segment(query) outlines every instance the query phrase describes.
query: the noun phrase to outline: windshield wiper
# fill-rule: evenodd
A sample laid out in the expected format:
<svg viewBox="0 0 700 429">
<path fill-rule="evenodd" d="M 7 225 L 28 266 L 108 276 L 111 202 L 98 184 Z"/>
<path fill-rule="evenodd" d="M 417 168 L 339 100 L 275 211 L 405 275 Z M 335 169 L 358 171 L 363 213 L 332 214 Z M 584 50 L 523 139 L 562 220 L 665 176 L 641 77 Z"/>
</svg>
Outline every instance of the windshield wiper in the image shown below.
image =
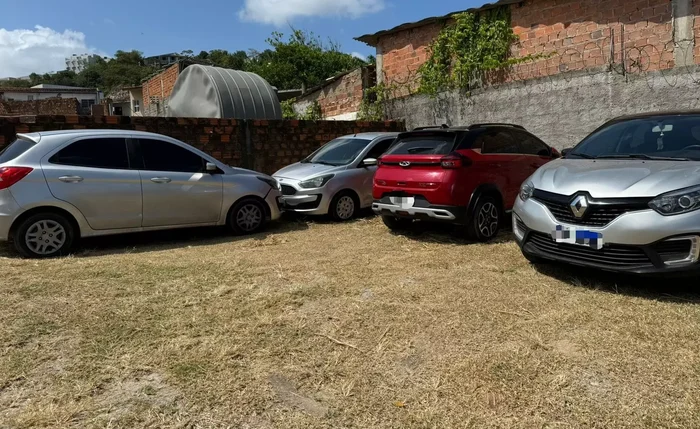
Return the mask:
<svg viewBox="0 0 700 429">
<path fill-rule="evenodd" d="M 676 157 L 668 157 L 654 156 L 646 154 L 620 154 L 618 155 L 604 155 L 596 157 L 596 159 L 641 159 L 645 160 L 668 161 L 690 161 L 690 158 Z"/>
<path fill-rule="evenodd" d="M 324 165 L 333 166 L 338 166 L 338 164 L 328 162 L 324 161 L 309 161 L 312 163 Z"/>
<path fill-rule="evenodd" d="M 574 156 L 586 159 L 596 159 L 596 157 L 587 154 L 579 153 L 568 153 L 568 154 L 564 156 L 567 158 L 570 156 Z"/>
</svg>

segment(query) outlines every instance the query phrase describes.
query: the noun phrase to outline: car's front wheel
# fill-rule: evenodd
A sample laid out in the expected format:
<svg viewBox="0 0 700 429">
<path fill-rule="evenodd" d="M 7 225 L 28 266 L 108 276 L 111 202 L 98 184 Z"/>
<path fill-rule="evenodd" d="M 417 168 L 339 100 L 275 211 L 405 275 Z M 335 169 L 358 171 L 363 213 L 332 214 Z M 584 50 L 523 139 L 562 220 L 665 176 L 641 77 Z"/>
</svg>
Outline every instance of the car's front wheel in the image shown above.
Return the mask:
<svg viewBox="0 0 700 429">
<path fill-rule="evenodd" d="M 330 214 L 334 221 L 347 221 L 355 217 L 358 212 L 360 204 L 356 196 L 351 191 L 342 191 L 333 198 L 330 204 L 329 214 Z"/>
<path fill-rule="evenodd" d="M 237 203 L 231 210 L 229 215 L 228 224 L 231 230 L 238 235 L 254 234 L 262 230 L 265 225 L 266 219 L 266 213 L 262 202 L 252 198 L 247 198 Z"/>
<path fill-rule="evenodd" d="M 22 221 L 16 229 L 13 235 L 13 239 L 16 250 L 24 257 L 29 258 L 49 258 L 68 255 L 74 243 L 76 231 L 71 222 L 63 215 L 56 213 L 47 212 L 35 214 Z"/>
<path fill-rule="evenodd" d="M 497 236 L 501 222 L 501 212 L 500 207 L 497 202 L 493 197 L 482 197 L 477 204 L 473 215 L 468 227 L 468 234 L 470 238 L 480 242 L 489 242 Z"/>
</svg>

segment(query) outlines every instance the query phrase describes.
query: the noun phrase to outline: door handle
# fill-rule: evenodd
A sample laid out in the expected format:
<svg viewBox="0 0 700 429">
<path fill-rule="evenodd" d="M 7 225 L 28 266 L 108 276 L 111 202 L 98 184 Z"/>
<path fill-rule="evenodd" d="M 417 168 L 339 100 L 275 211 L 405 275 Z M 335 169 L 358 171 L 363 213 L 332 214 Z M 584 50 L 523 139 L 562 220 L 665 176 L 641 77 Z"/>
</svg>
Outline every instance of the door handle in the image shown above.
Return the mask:
<svg viewBox="0 0 700 429">
<path fill-rule="evenodd" d="M 58 179 L 63 182 L 68 183 L 76 183 L 81 182 L 85 179 L 84 178 L 79 176 L 62 176 L 58 178 Z"/>
<path fill-rule="evenodd" d="M 171 181 L 171 179 L 167 177 L 154 177 L 156 178 L 151 178 L 150 180 L 155 183 L 162 183 L 160 184 L 170 183 Z"/>
</svg>

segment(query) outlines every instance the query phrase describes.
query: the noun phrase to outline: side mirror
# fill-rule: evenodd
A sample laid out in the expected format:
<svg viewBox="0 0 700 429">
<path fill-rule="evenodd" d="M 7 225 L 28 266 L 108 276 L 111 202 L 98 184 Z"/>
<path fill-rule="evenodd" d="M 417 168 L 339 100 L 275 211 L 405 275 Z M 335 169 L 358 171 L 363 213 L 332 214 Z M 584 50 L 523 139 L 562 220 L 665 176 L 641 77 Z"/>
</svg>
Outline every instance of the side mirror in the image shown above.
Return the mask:
<svg viewBox="0 0 700 429">
<path fill-rule="evenodd" d="M 207 162 L 205 167 L 207 172 L 210 173 L 215 173 L 219 171 L 219 169 L 216 165 L 216 164 L 209 162 Z"/>
<path fill-rule="evenodd" d="M 374 158 L 368 158 L 363 160 L 361 165 L 364 167 L 374 166 L 378 165 L 378 160 Z"/>
<path fill-rule="evenodd" d="M 565 156 L 573 150 L 573 148 L 566 148 L 562 150 L 561 153 L 562 156 Z"/>
<path fill-rule="evenodd" d="M 552 159 L 557 159 L 561 158 L 561 154 L 560 153 L 557 149 L 553 148 L 551 148 L 551 153 L 550 155 Z"/>
</svg>

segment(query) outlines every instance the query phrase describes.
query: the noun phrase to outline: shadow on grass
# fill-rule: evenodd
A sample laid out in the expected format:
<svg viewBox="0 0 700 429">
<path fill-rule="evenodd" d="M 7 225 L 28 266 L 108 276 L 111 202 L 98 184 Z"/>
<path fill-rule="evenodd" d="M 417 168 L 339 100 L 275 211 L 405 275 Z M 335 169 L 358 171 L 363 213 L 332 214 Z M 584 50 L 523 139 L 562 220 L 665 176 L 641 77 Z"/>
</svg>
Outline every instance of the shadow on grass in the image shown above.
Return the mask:
<svg viewBox="0 0 700 429">
<path fill-rule="evenodd" d="M 473 244 L 482 244 L 467 238 L 466 226 L 460 226 L 444 223 L 415 221 L 408 230 L 400 231 L 391 231 L 392 234 L 423 242 L 451 244 L 462 244 L 466 245 Z M 510 228 L 502 227 L 498 235 L 492 240 L 487 244 L 498 244 L 512 242 L 513 238 Z"/>
<path fill-rule="evenodd" d="M 263 231 L 254 235 L 234 236 L 227 227 L 210 227 L 177 229 L 116 235 L 101 237 L 87 238 L 80 241 L 74 250 L 73 256 L 83 258 L 126 253 L 141 253 L 177 249 L 185 247 L 204 246 L 235 242 L 243 240 L 263 240 L 271 235 L 308 229 L 308 225 L 303 222 L 293 220 L 289 221 L 270 222 Z M 20 258 L 13 247 L 4 242 L 0 247 L 0 257 Z"/>
<path fill-rule="evenodd" d="M 596 290 L 609 293 L 662 301 L 689 304 L 700 304 L 700 290 L 697 286 L 698 277 L 681 277 L 641 276 L 628 274 L 607 272 L 594 269 L 574 266 L 558 263 L 542 263 L 532 265 L 541 274 L 555 278 L 572 286 Z"/>
</svg>

